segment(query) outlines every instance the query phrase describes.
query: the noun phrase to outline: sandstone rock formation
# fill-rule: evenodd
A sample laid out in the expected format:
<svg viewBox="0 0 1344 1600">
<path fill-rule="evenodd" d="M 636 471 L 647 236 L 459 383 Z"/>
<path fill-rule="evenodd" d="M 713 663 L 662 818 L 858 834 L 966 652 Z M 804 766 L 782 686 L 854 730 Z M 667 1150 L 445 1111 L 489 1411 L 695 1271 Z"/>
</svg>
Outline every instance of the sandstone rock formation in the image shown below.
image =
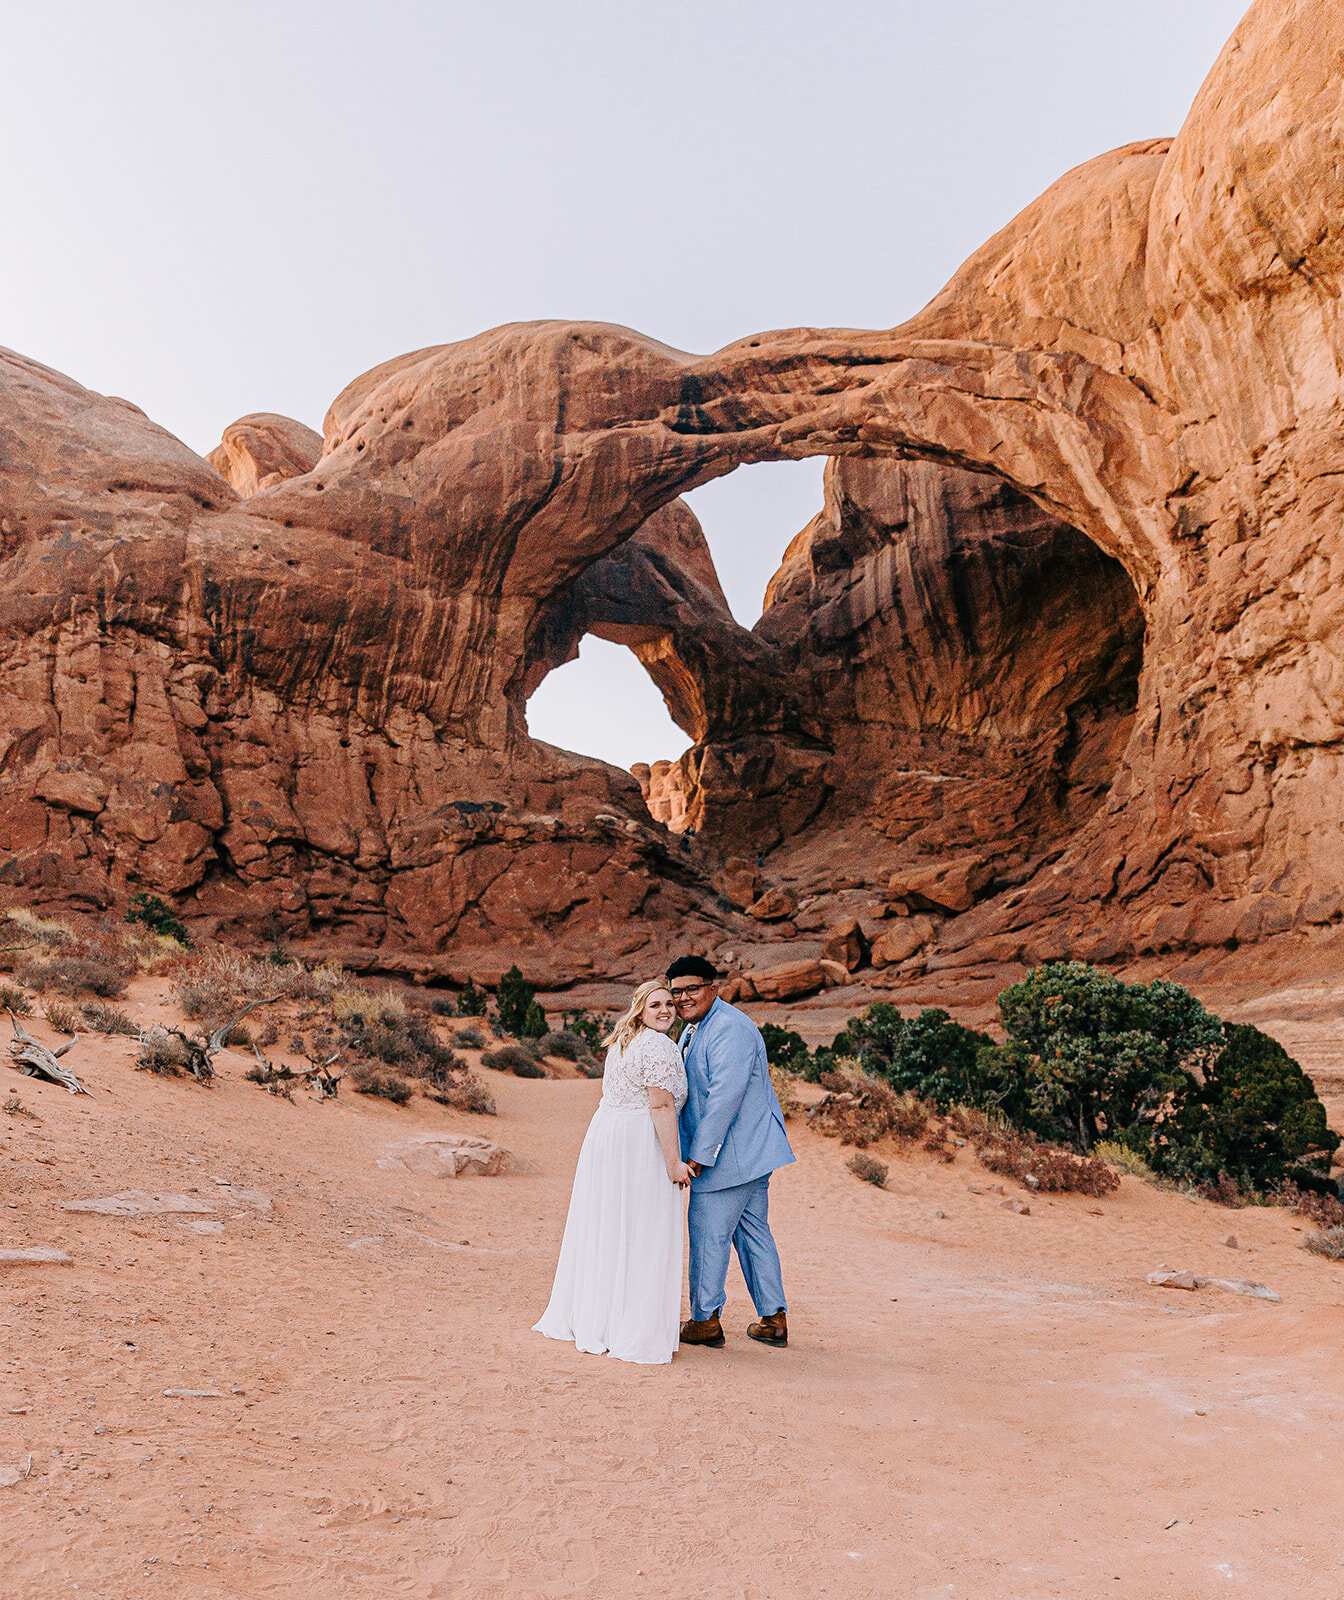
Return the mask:
<svg viewBox="0 0 1344 1600">
<path fill-rule="evenodd" d="M 1341 513 L 1340 78 L 1344 17 L 1322 0 L 1261 0 L 1221 55 L 1178 137 L 1114 150 L 1070 172 L 974 255 L 927 309 L 893 331 L 797 330 L 759 335 L 699 359 L 605 324 L 522 324 L 400 357 L 355 380 L 330 408 L 317 463 L 301 429 L 259 416 L 232 427 L 211 467 L 140 414 L 16 356 L 0 368 L 3 699 L 0 709 L 0 884 L 15 896 L 106 907 L 133 885 L 169 894 L 203 926 L 254 925 L 264 916 L 416 971 L 453 971 L 463 952 L 536 946 L 580 972 L 669 938 L 707 943 L 746 926 L 708 887 L 717 849 L 896 879 L 901 906 L 936 912 L 939 959 L 1092 956 L 1259 939 L 1344 918 L 1338 806 L 1344 702 L 1336 527 Z M 689 857 L 645 814 L 635 780 L 526 738 L 526 693 L 589 630 L 635 648 L 695 742 L 679 785 L 698 843 Z M 732 623 L 679 495 L 740 463 L 834 455 L 824 511 L 790 551 L 757 630 Z"/>
</svg>

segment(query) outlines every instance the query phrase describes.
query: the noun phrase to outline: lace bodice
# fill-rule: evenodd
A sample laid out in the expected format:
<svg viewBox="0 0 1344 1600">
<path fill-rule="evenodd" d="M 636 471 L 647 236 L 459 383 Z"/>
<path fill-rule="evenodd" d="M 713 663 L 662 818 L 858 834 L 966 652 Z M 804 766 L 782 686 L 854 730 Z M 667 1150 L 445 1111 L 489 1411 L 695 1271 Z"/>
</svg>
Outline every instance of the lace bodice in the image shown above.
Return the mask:
<svg viewBox="0 0 1344 1600">
<path fill-rule="evenodd" d="M 673 1095 L 676 1108 L 679 1112 L 687 1097 L 687 1083 L 683 1064 L 677 1047 L 665 1034 L 643 1027 L 622 1052 L 615 1044 L 610 1047 L 605 1061 L 603 1103 L 619 1109 L 648 1109 L 648 1088 L 663 1088 Z"/>
</svg>

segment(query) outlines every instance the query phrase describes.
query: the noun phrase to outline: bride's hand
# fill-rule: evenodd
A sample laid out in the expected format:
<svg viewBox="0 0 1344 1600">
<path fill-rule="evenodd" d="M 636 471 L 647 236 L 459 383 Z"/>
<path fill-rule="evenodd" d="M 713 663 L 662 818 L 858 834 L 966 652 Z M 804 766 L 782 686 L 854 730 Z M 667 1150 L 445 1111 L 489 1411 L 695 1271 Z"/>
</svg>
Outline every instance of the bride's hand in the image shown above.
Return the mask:
<svg viewBox="0 0 1344 1600">
<path fill-rule="evenodd" d="M 668 1173 L 670 1181 L 678 1187 L 688 1187 L 691 1180 L 691 1173 L 687 1164 L 683 1161 L 679 1161 L 669 1168 Z"/>
</svg>

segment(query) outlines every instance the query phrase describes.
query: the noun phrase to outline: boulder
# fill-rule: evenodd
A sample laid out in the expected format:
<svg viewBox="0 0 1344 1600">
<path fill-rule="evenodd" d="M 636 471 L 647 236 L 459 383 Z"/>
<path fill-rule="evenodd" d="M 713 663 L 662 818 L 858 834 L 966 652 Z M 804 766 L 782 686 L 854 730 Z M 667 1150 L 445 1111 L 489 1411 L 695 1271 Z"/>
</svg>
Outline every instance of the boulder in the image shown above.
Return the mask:
<svg viewBox="0 0 1344 1600">
<path fill-rule="evenodd" d="M 69 1264 L 71 1259 L 67 1253 L 53 1247 L 38 1246 L 24 1248 L 0 1249 L 0 1265 L 53 1264 Z"/>
<path fill-rule="evenodd" d="M 765 1001 L 778 1001 L 792 999 L 816 992 L 826 986 L 828 975 L 820 960 L 812 959 L 791 962 L 752 972 L 750 979 L 756 998 Z"/>
<path fill-rule="evenodd" d="M 761 922 L 782 922 L 791 917 L 797 906 L 796 898 L 789 890 L 776 886 L 768 889 L 755 901 L 747 907 L 747 914 Z"/>
<path fill-rule="evenodd" d="M 955 861 L 912 866 L 895 873 L 889 881 L 889 892 L 914 909 L 931 910 L 955 914 L 969 910 L 974 903 L 976 894 L 993 878 L 993 871 L 983 857 L 974 856 Z"/>
<path fill-rule="evenodd" d="M 883 968 L 901 963 L 917 953 L 934 937 L 934 926 L 926 916 L 912 916 L 895 920 L 889 927 L 884 928 L 871 945 L 870 960 L 874 968 Z"/>
<path fill-rule="evenodd" d="M 463 1176 L 518 1175 L 537 1171 L 535 1164 L 488 1140 L 470 1136 L 426 1133 L 414 1135 L 390 1145 L 376 1164 L 384 1170 L 410 1172 L 440 1178 L 457 1178 Z"/>
<path fill-rule="evenodd" d="M 822 954 L 825 959 L 840 963 L 851 973 L 862 966 L 868 958 L 869 944 L 858 921 L 852 917 L 828 929 L 823 943 Z"/>
</svg>

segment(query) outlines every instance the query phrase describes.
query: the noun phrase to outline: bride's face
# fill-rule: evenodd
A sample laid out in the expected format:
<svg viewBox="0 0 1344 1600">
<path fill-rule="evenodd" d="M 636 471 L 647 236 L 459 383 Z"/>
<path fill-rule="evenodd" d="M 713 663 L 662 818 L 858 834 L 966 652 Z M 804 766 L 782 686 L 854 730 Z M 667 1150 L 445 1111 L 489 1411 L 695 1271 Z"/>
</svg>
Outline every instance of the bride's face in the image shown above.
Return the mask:
<svg viewBox="0 0 1344 1600">
<path fill-rule="evenodd" d="M 676 1016 L 675 1008 L 670 992 L 665 989 L 657 989 L 650 994 L 641 1013 L 641 1020 L 646 1027 L 663 1033 L 667 1032 Z"/>
</svg>

